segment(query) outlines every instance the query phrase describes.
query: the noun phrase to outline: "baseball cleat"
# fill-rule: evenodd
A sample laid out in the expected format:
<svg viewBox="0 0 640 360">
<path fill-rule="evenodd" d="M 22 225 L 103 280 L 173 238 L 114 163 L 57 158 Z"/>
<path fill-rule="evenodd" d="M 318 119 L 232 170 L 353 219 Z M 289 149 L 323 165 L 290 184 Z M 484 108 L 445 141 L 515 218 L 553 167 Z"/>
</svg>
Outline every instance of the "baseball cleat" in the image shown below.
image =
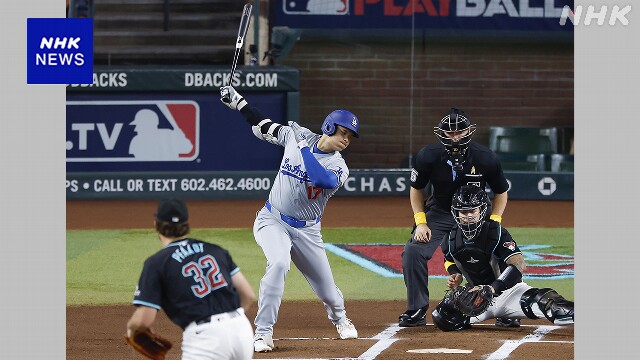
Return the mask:
<svg viewBox="0 0 640 360">
<path fill-rule="evenodd" d="M 340 339 L 356 339 L 358 336 L 357 330 L 353 324 L 350 319 L 346 318 L 343 322 L 336 325 L 337 331 L 339 335 Z"/>
<path fill-rule="evenodd" d="M 520 319 L 514 318 L 496 318 L 496 320 L 495 325 L 499 327 L 507 327 L 516 328 L 520 327 Z"/>
<path fill-rule="evenodd" d="M 399 316 L 399 326 L 404 327 L 410 327 L 421 326 L 426 325 L 426 313 L 427 307 L 416 310 L 408 310 Z"/>
<path fill-rule="evenodd" d="M 256 334 L 254 338 L 254 352 L 271 352 L 275 347 L 272 339 L 272 335 L 270 334 Z"/>
</svg>

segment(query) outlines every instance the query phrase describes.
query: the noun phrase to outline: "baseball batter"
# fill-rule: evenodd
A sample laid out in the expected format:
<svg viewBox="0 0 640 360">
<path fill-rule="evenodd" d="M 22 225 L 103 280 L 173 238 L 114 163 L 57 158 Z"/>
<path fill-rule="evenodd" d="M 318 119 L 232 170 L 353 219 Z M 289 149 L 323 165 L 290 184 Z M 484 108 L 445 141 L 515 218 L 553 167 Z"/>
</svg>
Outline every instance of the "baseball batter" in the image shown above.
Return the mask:
<svg viewBox="0 0 640 360">
<path fill-rule="evenodd" d="M 341 339 L 357 338 L 357 330 L 346 315 L 342 293 L 336 286 L 322 240 L 321 229 L 321 219 L 328 200 L 348 178 L 349 170 L 340 152 L 346 148 L 354 137 L 358 137 L 358 118 L 347 110 L 335 110 L 327 116 L 322 126 L 322 135 L 316 134 L 292 121 L 287 126 L 276 123 L 263 115 L 230 86 L 221 88 L 221 101 L 230 108 L 239 111 L 252 126 L 253 133 L 259 139 L 284 147 L 284 155 L 267 202 L 257 214 L 253 230 L 256 241 L 263 251 L 267 260 L 266 272 L 260 283 L 257 315 L 255 319 L 256 332 L 254 346 L 255 352 L 268 352 L 274 349 L 273 332 L 285 286 L 285 278 L 292 260 L 324 304 L 328 317 L 335 326 Z"/>
<path fill-rule="evenodd" d="M 443 250 L 445 254 L 445 267 L 449 274 L 448 287 L 452 288 L 460 285 L 465 278 L 470 286 L 489 285 L 494 293 L 494 303 L 483 313 L 476 317 L 468 317 L 444 302 L 440 303 L 432 313 L 434 324 L 439 328 L 446 331 L 467 329 L 471 324 L 499 317 L 539 319 L 545 317 L 556 325 L 574 324 L 574 303 L 565 299 L 554 290 L 549 288 L 534 288 L 523 282 L 522 277 L 526 269 L 525 260 L 519 248 L 509 233 L 499 222 L 492 220 L 485 220 L 489 200 L 485 191 L 477 186 L 463 186 L 455 192 L 452 202 L 451 211 L 457 224 L 456 228 L 450 232 L 443 244 Z"/>
<path fill-rule="evenodd" d="M 253 354 L 253 332 L 250 321 L 245 315 L 255 298 L 253 290 L 227 251 L 217 245 L 186 237 L 190 229 L 188 221 L 188 209 L 182 201 L 175 199 L 166 199 L 159 202 L 156 214 L 155 227 L 160 240 L 164 247 L 145 261 L 138 285 L 135 291 L 133 303 L 137 307 L 127 324 L 127 333 L 129 337 L 138 329 L 150 328 L 159 310 L 163 308 L 170 320 L 183 329 L 182 350 L 182 359 L 189 360 L 222 359 L 251 359 Z"/>
</svg>

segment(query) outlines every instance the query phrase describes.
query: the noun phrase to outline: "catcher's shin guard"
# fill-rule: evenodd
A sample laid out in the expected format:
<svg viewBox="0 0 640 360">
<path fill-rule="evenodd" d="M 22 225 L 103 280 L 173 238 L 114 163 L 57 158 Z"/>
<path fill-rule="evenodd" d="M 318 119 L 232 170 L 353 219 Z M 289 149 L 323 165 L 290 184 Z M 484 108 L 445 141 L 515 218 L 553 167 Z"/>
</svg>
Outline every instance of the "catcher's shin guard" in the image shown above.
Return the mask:
<svg viewBox="0 0 640 360">
<path fill-rule="evenodd" d="M 470 317 L 465 315 L 451 305 L 443 301 L 436 307 L 432 313 L 432 319 L 437 328 L 443 331 L 456 331 L 471 328 L 470 321 Z"/>
<path fill-rule="evenodd" d="M 539 317 L 535 315 L 531 307 L 535 303 L 536 303 L 547 319 L 553 323 L 562 324 L 570 324 L 574 323 L 574 302 L 567 300 L 551 288 L 545 288 L 541 289 L 535 288 L 531 288 L 523 293 L 520 300 L 520 304 L 523 311 L 528 318 L 534 319 L 538 319 Z"/>
</svg>

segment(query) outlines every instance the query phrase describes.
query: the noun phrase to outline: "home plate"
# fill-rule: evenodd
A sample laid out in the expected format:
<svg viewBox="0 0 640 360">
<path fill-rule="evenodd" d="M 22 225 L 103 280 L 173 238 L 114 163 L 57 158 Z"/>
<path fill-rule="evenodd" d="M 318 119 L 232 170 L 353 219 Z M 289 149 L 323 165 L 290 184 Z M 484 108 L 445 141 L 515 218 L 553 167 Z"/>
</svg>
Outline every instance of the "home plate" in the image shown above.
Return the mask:
<svg viewBox="0 0 640 360">
<path fill-rule="evenodd" d="M 432 349 L 416 349 L 408 350 L 405 352 L 412 353 L 440 353 L 459 354 L 465 354 L 472 353 L 472 350 L 457 349 L 439 348 L 436 348 Z"/>
</svg>

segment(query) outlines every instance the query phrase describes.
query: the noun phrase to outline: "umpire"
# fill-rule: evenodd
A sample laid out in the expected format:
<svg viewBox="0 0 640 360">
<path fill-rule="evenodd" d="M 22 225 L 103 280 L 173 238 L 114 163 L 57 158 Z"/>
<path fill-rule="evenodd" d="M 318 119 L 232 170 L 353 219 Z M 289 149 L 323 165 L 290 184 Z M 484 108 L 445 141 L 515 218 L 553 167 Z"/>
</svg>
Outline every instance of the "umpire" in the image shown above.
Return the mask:
<svg viewBox="0 0 640 360">
<path fill-rule="evenodd" d="M 441 142 L 427 145 L 417 154 L 411 173 L 410 203 L 414 214 L 415 224 L 411 237 L 405 246 L 402 255 L 402 262 L 404 279 L 407 290 L 407 310 L 399 316 L 399 325 L 406 327 L 425 325 L 429 298 L 428 281 L 428 262 L 443 239 L 456 224 L 451 212 L 451 199 L 457 189 L 464 185 L 475 185 L 484 189 L 487 183 L 495 195 L 490 218 L 499 222 L 507 203 L 507 191 L 509 187 L 496 154 L 486 147 L 471 141 L 476 125 L 471 123 L 464 111 L 452 107 L 433 130 Z M 509 326 L 520 326 L 516 321 L 511 323 L 506 319 L 497 321 L 496 325 Z M 423 190 L 430 182 L 433 188 L 432 194 L 427 200 Z"/>
</svg>

